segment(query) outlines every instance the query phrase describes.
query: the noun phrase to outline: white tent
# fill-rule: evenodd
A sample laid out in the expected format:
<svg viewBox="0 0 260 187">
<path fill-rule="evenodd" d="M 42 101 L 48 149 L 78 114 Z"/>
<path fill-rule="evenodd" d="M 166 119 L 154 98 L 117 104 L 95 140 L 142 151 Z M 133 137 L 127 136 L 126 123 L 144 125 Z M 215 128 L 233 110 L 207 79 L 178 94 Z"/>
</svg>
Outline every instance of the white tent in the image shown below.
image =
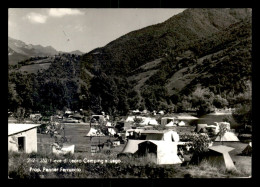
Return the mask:
<svg viewBox="0 0 260 187">
<path fill-rule="evenodd" d="M 132 154 L 136 152 L 138 149 L 138 144 L 147 140 L 133 140 L 129 139 L 126 144 L 123 150 L 122 149 L 122 153 L 132 153 Z"/>
<path fill-rule="evenodd" d="M 127 122 L 134 122 L 135 117 L 138 118 L 142 118 L 143 120 L 143 117 L 141 116 L 128 116 L 126 120 L 124 121 Z"/>
<path fill-rule="evenodd" d="M 172 121 L 174 124 L 174 119 L 176 118 L 172 117 L 162 117 L 161 120 L 161 124 L 164 125 L 168 124 Z"/>
<path fill-rule="evenodd" d="M 106 126 L 112 126 L 110 121 L 109 123 L 107 120 Z"/>
<path fill-rule="evenodd" d="M 217 125 L 207 125 L 206 127 L 207 131 L 208 129 L 212 129 L 216 135 L 219 131 L 219 126 Z"/>
<path fill-rule="evenodd" d="M 150 121 L 149 118 L 143 117 L 139 117 L 143 119 L 143 122 L 140 123 L 140 125 L 148 125 L 149 121 Z"/>
<path fill-rule="evenodd" d="M 140 113 L 147 114 L 149 112 L 146 110 L 144 110 Z"/>
<path fill-rule="evenodd" d="M 97 129 L 91 128 L 90 128 L 90 130 L 86 136 L 105 136 L 101 131 L 100 133 Z"/>
<path fill-rule="evenodd" d="M 116 130 L 115 132 L 114 128 L 108 128 L 108 130 L 109 134 L 113 136 L 114 135 L 116 134 Z"/>
<path fill-rule="evenodd" d="M 239 141 L 239 140 L 236 135 L 232 132 L 226 132 L 223 137 L 217 136 L 218 137 L 214 140 L 217 141 Z"/>
<path fill-rule="evenodd" d="M 205 128 L 209 125 L 205 124 L 197 124 L 195 131 L 197 132 L 201 132 L 199 131 L 203 128 Z"/>
<path fill-rule="evenodd" d="M 144 121 L 139 124 L 141 125 L 159 125 L 155 118 L 146 117 L 140 116 L 128 116 L 126 120 L 124 121 L 127 122 L 134 122 L 135 117 L 143 120 Z"/>
<path fill-rule="evenodd" d="M 147 125 L 159 125 L 157 121 L 155 120 L 157 119 L 151 118 L 150 117 Z"/>
<path fill-rule="evenodd" d="M 126 137 L 134 134 L 133 133 L 133 132 L 140 133 L 145 130 L 143 129 L 128 129 L 127 131 L 126 129 L 125 136 Z"/>
<path fill-rule="evenodd" d="M 251 156 L 252 154 L 252 142 L 250 142 L 245 148 L 242 152 L 242 155 Z"/>
<path fill-rule="evenodd" d="M 185 126 L 185 122 L 182 121 L 178 123 L 178 126 Z"/>
<path fill-rule="evenodd" d="M 159 114 L 164 115 L 164 110 L 163 112 L 162 110 L 158 112 Z"/>
<path fill-rule="evenodd" d="M 173 142 L 163 141 L 156 141 L 150 140 L 148 141 L 140 142 L 138 145 L 138 154 L 141 155 L 145 156 L 150 153 L 154 153 L 156 155 L 156 159 L 155 160 L 156 164 L 178 164 L 182 163 L 182 162 L 178 156 L 177 153 L 177 143 Z"/>
<path fill-rule="evenodd" d="M 175 142 L 179 142 L 180 139 L 178 133 L 174 131 L 167 131 L 169 132 L 165 132 L 163 135 L 163 139 L 162 140 L 166 141 Z"/>
<path fill-rule="evenodd" d="M 224 165 L 227 169 L 228 170 L 233 170 L 237 168 L 235 166 L 232 159 L 229 154 L 230 151 L 234 150 L 234 148 L 222 145 L 217 145 L 219 146 L 213 146 L 209 147 L 209 151 L 208 158 L 207 158 L 210 163 L 217 165 Z"/>
<path fill-rule="evenodd" d="M 173 126 L 176 126 L 172 120 L 171 122 L 170 122 L 164 126 L 170 127 Z"/>
<path fill-rule="evenodd" d="M 145 130 L 140 133 L 143 135 L 145 135 L 146 138 L 144 139 L 149 140 L 160 140 L 174 142 L 178 142 L 179 140 L 179 136 L 177 132 L 170 130 L 163 131 L 153 130 Z"/>
</svg>

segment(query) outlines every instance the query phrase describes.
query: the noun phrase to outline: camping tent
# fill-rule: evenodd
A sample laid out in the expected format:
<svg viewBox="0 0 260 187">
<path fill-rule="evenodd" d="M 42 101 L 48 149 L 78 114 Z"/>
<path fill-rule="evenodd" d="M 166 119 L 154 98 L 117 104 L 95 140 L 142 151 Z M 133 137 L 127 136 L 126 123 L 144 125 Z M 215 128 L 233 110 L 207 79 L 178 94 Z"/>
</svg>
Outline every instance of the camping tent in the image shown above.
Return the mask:
<svg viewBox="0 0 260 187">
<path fill-rule="evenodd" d="M 124 121 L 127 122 L 134 122 L 134 120 L 135 116 L 128 116 L 126 120 Z M 137 115 L 137 117 L 138 117 L 138 116 Z"/>
<path fill-rule="evenodd" d="M 130 136 L 134 133 L 132 132 L 140 133 L 145 130 L 143 129 L 130 129 L 126 130 L 125 134 L 126 138 L 128 136 Z"/>
<path fill-rule="evenodd" d="M 148 141 L 140 142 L 138 145 L 138 149 L 137 154 L 140 156 L 154 155 L 154 157 L 150 157 L 150 158 L 155 158 L 151 160 L 158 164 L 178 164 L 183 163 L 177 155 L 177 143 L 173 142 L 163 141 L 156 141 L 150 140 Z"/>
<path fill-rule="evenodd" d="M 175 142 L 179 142 L 180 139 L 178 133 L 174 131 L 168 131 L 163 134 L 163 139 L 162 140 L 166 141 Z"/>
<path fill-rule="evenodd" d="M 140 113 L 145 114 L 149 113 L 148 112 L 147 110 L 144 110 Z"/>
<path fill-rule="evenodd" d="M 159 114 L 164 115 L 164 110 L 163 112 L 162 110 L 158 112 Z"/>
<path fill-rule="evenodd" d="M 209 131 L 211 128 L 214 133 L 215 134 L 217 134 L 219 131 L 219 126 L 217 125 L 210 125 L 206 126 L 206 129 Z"/>
<path fill-rule="evenodd" d="M 155 120 L 157 119 L 151 118 L 150 117 L 147 125 L 159 125 L 157 121 Z"/>
<path fill-rule="evenodd" d="M 140 133 L 143 135 L 144 135 L 146 140 L 160 140 L 174 142 L 178 142 L 179 140 L 179 136 L 177 132 L 170 130 L 161 131 L 155 130 L 145 130 Z"/>
<path fill-rule="evenodd" d="M 127 122 L 134 122 L 135 117 L 144 120 L 139 124 L 142 125 L 158 125 L 158 123 L 155 118 L 146 117 L 140 116 L 128 116 L 126 120 L 124 121 Z"/>
<path fill-rule="evenodd" d="M 252 143 L 250 142 L 242 152 L 242 155 L 248 156 L 252 156 Z"/>
<path fill-rule="evenodd" d="M 105 136 L 102 132 L 98 132 L 98 130 L 93 128 L 90 128 L 90 130 L 87 134 L 86 136 Z"/>
<path fill-rule="evenodd" d="M 178 123 L 178 126 L 185 126 L 185 123 L 182 121 Z"/>
<path fill-rule="evenodd" d="M 161 119 L 161 123 L 162 125 L 166 125 L 170 123 L 172 121 L 174 124 L 174 119 L 176 118 L 172 117 L 164 117 L 162 118 Z"/>
<path fill-rule="evenodd" d="M 176 126 L 172 120 L 171 122 L 170 122 L 164 126 L 169 127 Z"/>
<path fill-rule="evenodd" d="M 234 142 L 235 141 L 239 141 L 239 140 L 236 135 L 232 132 L 228 132 L 228 130 L 224 135 L 223 137 L 217 136 L 218 137 L 214 140 L 217 141 L 229 141 Z"/>
<path fill-rule="evenodd" d="M 126 144 L 123 150 L 122 149 L 122 153 L 132 153 L 132 154 L 136 152 L 138 149 L 138 144 L 147 140 L 133 140 L 129 139 Z"/>
<path fill-rule="evenodd" d="M 111 122 L 109 122 L 107 121 L 105 125 L 111 127 L 112 126 Z"/>
<path fill-rule="evenodd" d="M 209 150 L 205 157 L 210 164 L 217 166 L 224 166 L 226 169 L 231 170 L 236 169 L 236 168 L 229 154 L 230 151 L 234 150 L 234 148 L 222 145 L 217 145 L 219 146 L 213 146 L 209 147 Z"/>
<path fill-rule="evenodd" d="M 207 124 L 197 124 L 197 126 L 195 130 L 197 132 L 201 132 L 199 131 L 203 128 L 206 128 L 207 126 Z"/>
<path fill-rule="evenodd" d="M 115 136 L 116 132 L 113 127 L 109 127 L 108 130 L 109 134 L 113 136 L 114 134 Z"/>
</svg>

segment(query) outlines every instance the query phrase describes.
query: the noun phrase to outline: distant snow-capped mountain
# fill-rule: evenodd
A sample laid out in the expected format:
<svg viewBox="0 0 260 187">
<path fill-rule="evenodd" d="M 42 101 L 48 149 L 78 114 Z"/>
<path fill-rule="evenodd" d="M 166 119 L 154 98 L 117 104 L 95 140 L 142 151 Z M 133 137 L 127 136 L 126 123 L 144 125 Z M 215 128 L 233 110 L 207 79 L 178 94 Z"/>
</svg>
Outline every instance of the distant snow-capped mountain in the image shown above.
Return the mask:
<svg viewBox="0 0 260 187">
<path fill-rule="evenodd" d="M 40 45 L 26 44 L 25 42 L 8 37 L 8 50 L 9 64 L 14 64 L 18 63 L 18 62 L 34 56 L 50 56 L 55 55 L 59 53 L 57 50 L 50 46 L 44 47 Z"/>
</svg>

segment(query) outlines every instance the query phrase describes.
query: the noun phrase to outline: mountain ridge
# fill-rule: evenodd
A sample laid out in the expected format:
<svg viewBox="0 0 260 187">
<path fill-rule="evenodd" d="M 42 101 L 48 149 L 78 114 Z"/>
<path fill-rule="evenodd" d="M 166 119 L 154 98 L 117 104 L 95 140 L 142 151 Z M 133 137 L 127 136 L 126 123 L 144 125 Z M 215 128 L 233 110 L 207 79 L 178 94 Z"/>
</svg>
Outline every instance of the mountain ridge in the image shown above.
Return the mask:
<svg viewBox="0 0 260 187">
<path fill-rule="evenodd" d="M 8 36 L 8 52 L 9 50 L 8 54 L 9 60 L 9 64 L 13 65 L 18 63 L 19 62 L 30 58 L 31 57 L 41 56 L 39 57 L 48 56 L 52 56 L 57 55 L 60 53 L 67 53 L 79 55 L 85 54 L 79 50 L 75 50 L 70 52 L 57 51 L 56 49 L 51 46 L 47 46 L 45 47 L 39 44 L 35 45 L 31 44 L 27 44 L 24 42 L 20 40 L 15 39 Z"/>
<path fill-rule="evenodd" d="M 68 54 L 56 57 L 50 68 L 35 76 L 41 79 L 29 78 L 41 85 L 48 84 L 43 93 L 49 93 L 57 88 L 61 94 L 66 86 L 73 85 L 74 89 L 78 91 L 78 98 L 70 91 L 70 96 L 66 96 L 66 106 L 76 110 L 80 107 L 86 110 L 96 113 L 104 111 L 110 115 L 120 114 L 125 115 L 130 109 L 149 110 L 181 111 L 192 108 L 203 110 L 214 107 L 232 107 L 247 100 L 246 95 L 250 95 L 251 73 L 252 28 L 251 11 L 247 9 L 187 9 L 187 10 L 166 20 L 165 22 L 134 31 L 122 36 L 103 47 L 97 48 L 79 57 Z M 63 109 L 56 103 L 62 103 L 62 98 L 55 97 L 55 106 L 50 104 L 53 98 L 48 98 L 41 104 L 54 108 Z M 36 88 L 34 95 L 39 94 Z M 66 73 L 59 72 L 62 68 Z M 72 102 L 67 98 L 74 98 Z M 66 84 L 60 83 L 66 80 Z M 50 81 L 52 86 L 49 86 Z"/>
<path fill-rule="evenodd" d="M 83 56 L 83 60 L 88 61 L 90 66 L 94 63 L 99 66 L 103 66 L 117 74 L 125 74 L 129 70 L 136 68 L 144 62 L 155 60 L 156 58 L 164 56 L 168 49 L 177 45 L 181 45 L 187 41 L 201 38 L 206 37 L 215 32 L 217 32 L 217 29 L 209 29 L 209 27 L 204 25 L 201 26 L 200 22 L 204 20 L 206 16 L 197 16 L 202 15 L 209 14 L 210 11 L 214 11 L 213 15 L 216 14 L 213 20 L 214 25 L 222 29 L 231 24 L 238 21 L 247 16 L 250 16 L 250 12 L 246 9 L 223 10 L 219 9 L 187 9 L 162 23 L 156 24 L 128 33 L 109 43 L 103 47 L 95 49 Z M 222 18 L 226 18 L 225 23 L 220 22 Z M 95 55 L 96 52 L 100 53 L 96 58 Z M 194 21 L 195 17 L 199 19 L 199 21 Z M 99 60 L 93 61 L 90 61 L 95 58 Z M 204 10 L 204 12 L 200 14 L 200 10 Z M 124 61 L 124 64 L 123 64 L 119 61 Z M 95 56 L 91 57 L 92 53 Z M 219 19 L 215 18 L 215 17 L 219 17 Z M 124 69 L 121 72 L 120 69 Z"/>
</svg>

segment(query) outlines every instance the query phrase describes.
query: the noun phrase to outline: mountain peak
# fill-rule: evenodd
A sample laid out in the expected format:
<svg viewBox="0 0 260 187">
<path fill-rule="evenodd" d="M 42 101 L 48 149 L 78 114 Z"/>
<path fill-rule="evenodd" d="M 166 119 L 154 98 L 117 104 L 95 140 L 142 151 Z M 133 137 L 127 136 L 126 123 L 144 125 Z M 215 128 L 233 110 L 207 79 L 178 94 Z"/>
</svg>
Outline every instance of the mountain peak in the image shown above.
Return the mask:
<svg viewBox="0 0 260 187">
<path fill-rule="evenodd" d="M 29 58 L 35 56 L 51 56 L 59 53 L 51 46 L 44 47 L 41 45 L 26 44 L 26 43 L 20 40 L 14 39 L 9 36 L 8 37 L 8 46 L 12 51 L 9 56 L 9 64 L 14 64 L 18 62 Z"/>
<path fill-rule="evenodd" d="M 214 9 L 198 8 L 194 8 L 190 9 L 187 9 L 181 13 L 175 15 L 162 23 L 146 27 L 139 30 L 136 30 L 124 35 L 101 48 L 92 51 L 85 55 L 85 58 L 88 59 L 88 63 L 99 63 L 101 68 L 104 64 L 112 72 L 125 74 L 126 72 L 130 72 L 147 62 L 163 57 L 166 53 L 172 50 L 177 46 L 195 40 L 206 38 L 215 33 L 229 26 L 242 20 L 251 15 L 250 9 L 244 9 L 240 8 L 236 9 L 224 9 L 218 8 Z M 102 52 L 97 61 L 95 61 L 90 56 L 96 51 Z M 120 65 L 118 68 L 116 64 Z"/>
</svg>

